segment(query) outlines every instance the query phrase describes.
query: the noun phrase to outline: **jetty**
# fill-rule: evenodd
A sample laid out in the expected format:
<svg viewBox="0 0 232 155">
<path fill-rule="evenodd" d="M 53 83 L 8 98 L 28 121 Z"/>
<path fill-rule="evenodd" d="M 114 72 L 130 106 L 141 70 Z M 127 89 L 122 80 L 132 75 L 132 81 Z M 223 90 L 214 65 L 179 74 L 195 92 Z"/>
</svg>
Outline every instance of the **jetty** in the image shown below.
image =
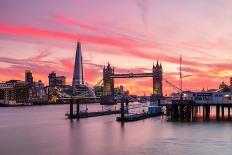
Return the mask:
<svg viewBox="0 0 232 155">
<path fill-rule="evenodd" d="M 70 99 L 70 106 L 69 113 L 66 113 L 65 116 L 66 116 L 70 119 L 74 119 L 74 118 L 78 119 L 82 118 L 95 117 L 101 116 L 108 115 L 118 114 L 121 113 L 121 110 L 118 110 L 114 109 L 116 110 L 96 111 L 92 112 L 84 111 L 80 111 L 80 105 L 82 102 L 83 97 L 81 98 L 77 97 L 73 98 L 75 97 L 71 98 Z M 74 113 L 74 105 L 76 105 L 76 110 Z M 89 99 L 91 97 L 84 97 Z"/>
<path fill-rule="evenodd" d="M 125 113 L 126 110 L 128 112 L 128 107 L 125 111 L 124 108 L 124 104 L 122 101 L 121 106 L 121 115 L 118 117 L 116 117 L 116 121 L 123 122 L 129 122 L 136 121 L 152 117 L 159 116 L 163 114 L 162 109 L 162 107 L 160 106 L 150 106 L 149 105 L 148 110 L 147 112 L 143 111 L 142 113 L 137 113 L 129 114 L 131 113 Z"/>
<path fill-rule="evenodd" d="M 65 116 L 68 116 L 69 119 L 78 118 L 82 118 L 95 117 L 107 115 L 119 114 L 120 112 L 120 110 L 106 110 L 108 111 L 104 111 L 88 112 L 80 112 L 78 115 L 77 113 L 72 115 L 69 114 L 71 113 L 66 113 Z"/>
</svg>

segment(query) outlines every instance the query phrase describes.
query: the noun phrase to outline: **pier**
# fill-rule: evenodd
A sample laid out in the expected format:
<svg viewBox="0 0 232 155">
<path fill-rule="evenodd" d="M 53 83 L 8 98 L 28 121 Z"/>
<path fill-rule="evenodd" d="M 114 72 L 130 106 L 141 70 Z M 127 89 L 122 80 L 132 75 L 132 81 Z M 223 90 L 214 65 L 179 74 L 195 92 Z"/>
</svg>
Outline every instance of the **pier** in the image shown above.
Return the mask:
<svg viewBox="0 0 232 155">
<path fill-rule="evenodd" d="M 114 110 L 100 111 L 98 111 L 94 112 L 80 111 L 80 104 L 81 104 L 83 99 L 89 99 L 93 97 L 72 97 L 74 98 L 70 98 L 70 106 L 69 113 L 66 113 L 65 116 L 68 116 L 69 119 L 74 119 L 74 118 L 78 119 L 83 118 L 94 117 L 108 115 L 118 114 L 122 111 L 119 110 L 115 110 L 117 109 Z M 74 105 L 76 105 L 76 113 L 74 113 Z"/>
<path fill-rule="evenodd" d="M 129 122 L 136 121 L 148 118 L 162 115 L 162 113 L 161 106 L 150 106 L 148 107 L 148 111 L 145 112 L 143 109 L 143 112 L 139 113 L 132 113 L 134 114 L 128 113 L 129 111 L 129 105 L 128 98 L 126 98 L 126 97 L 122 99 L 121 104 L 121 113 L 120 111 L 121 115 L 118 117 L 116 117 L 116 121 L 123 122 Z M 125 105 L 126 103 L 126 107 L 125 109 Z"/>
<path fill-rule="evenodd" d="M 191 100 L 176 100 L 171 102 L 173 103 L 170 105 L 166 105 L 167 112 L 167 116 L 169 120 L 174 120 L 174 121 L 178 120 L 182 121 L 186 121 L 209 120 L 212 118 L 219 121 L 222 120 L 232 120 L 231 118 L 232 118 L 230 110 L 232 106 L 232 104 L 226 103 L 208 103 L 200 104 Z"/>
</svg>

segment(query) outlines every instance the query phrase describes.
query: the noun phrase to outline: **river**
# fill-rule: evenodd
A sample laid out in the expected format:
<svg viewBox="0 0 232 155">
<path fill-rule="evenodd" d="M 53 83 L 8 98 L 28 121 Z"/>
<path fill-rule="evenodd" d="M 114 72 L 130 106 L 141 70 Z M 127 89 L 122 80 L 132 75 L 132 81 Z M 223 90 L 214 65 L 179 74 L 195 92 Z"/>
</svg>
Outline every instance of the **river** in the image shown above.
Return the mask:
<svg viewBox="0 0 232 155">
<path fill-rule="evenodd" d="M 0 154 L 3 155 L 160 155 L 175 155 L 198 154 L 202 155 L 223 154 L 231 155 L 232 149 L 232 122 L 198 122 L 192 123 L 168 122 L 160 117 L 151 118 L 144 120 L 122 124 L 115 121 L 116 115 L 98 117 L 69 121 L 64 115 L 69 109 L 69 105 L 49 105 L 47 106 L 13 107 L 4 107 L 0 108 Z M 88 108 L 91 109 L 91 104 Z"/>
</svg>

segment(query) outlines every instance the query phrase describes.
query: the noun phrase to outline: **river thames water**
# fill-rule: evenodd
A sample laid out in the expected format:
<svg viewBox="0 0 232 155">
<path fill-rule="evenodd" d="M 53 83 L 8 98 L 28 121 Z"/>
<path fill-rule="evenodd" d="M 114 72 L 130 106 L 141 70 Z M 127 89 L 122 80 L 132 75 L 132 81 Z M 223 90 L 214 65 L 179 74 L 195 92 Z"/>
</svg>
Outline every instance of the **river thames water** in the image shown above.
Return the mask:
<svg viewBox="0 0 232 155">
<path fill-rule="evenodd" d="M 47 106 L 15 107 L 8 107 L 0 108 L 0 154 L 5 155 L 89 155 L 174 155 L 198 154 L 200 155 L 225 154 L 232 155 L 232 123 L 228 122 L 198 122 L 192 123 L 168 122 L 160 117 L 151 118 L 144 120 L 122 124 L 115 121 L 116 115 L 98 117 L 69 121 L 64 115 L 69 109 L 69 105 L 51 105 Z"/>
</svg>

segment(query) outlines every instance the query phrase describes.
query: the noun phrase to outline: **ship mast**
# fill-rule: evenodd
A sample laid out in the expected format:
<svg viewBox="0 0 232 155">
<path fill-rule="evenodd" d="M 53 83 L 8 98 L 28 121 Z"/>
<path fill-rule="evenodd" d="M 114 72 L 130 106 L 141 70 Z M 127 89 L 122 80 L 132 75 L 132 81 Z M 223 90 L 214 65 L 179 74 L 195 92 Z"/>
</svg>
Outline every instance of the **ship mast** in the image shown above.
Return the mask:
<svg viewBox="0 0 232 155">
<path fill-rule="evenodd" d="M 182 72 L 182 56 L 180 56 L 180 69 L 179 73 L 180 79 L 180 88 L 182 94 L 183 81 L 181 80 L 183 79 Z"/>
</svg>

